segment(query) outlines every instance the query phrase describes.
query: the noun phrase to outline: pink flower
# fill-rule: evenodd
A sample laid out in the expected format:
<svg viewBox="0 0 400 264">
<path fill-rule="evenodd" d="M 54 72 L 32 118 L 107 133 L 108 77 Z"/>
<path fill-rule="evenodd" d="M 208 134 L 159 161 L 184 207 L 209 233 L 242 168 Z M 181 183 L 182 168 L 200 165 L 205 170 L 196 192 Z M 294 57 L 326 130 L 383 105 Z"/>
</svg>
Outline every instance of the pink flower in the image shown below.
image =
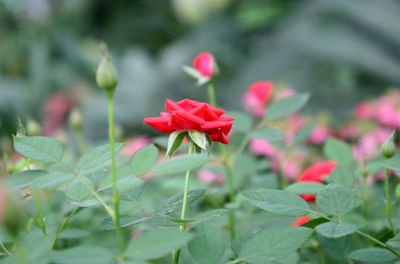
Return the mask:
<svg viewBox="0 0 400 264">
<path fill-rule="evenodd" d="M 215 61 L 212 55 L 208 52 L 202 52 L 194 58 L 193 63 L 193 67 L 205 77 L 207 77 L 212 78 L 214 74 L 218 72 Z"/>
<path fill-rule="evenodd" d="M 318 145 L 324 143 L 328 138 L 331 134 L 331 132 L 329 128 L 322 126 L 316 125 L 318 126 L 315 126 L 310 136 L 309 141 L 310 143 Z"/>
<path fill-rule="evenodd" d="M 282 90 L 278 90 L 275 94 L 274 99 L 274 101 L 278 101 L 286 97 L 288 97 L 292 96 L 296 94 L 296 91 L 294 89 L 290 88 L 286 88 Z"/>
<path fill-rule="evenodd" d="M 63 92 L 59 92 L 54 94 L 49 98 L 47 100 L 45 104 L 44 111 L 43 134 L 49 136 L 47 135 L 52 135 L 62 128 L 64 121 L 73 105 L 74 105 L 74 101 L 71 95 L 67 93 Z"/>
<path fill-rule="evenodd" d="M 274 146 L 270 144 L 267 140 L 261 139 L 253 139 L 250 141 L 249 148 L 250 152 L 254 155 L 259 156 L 265 156 L 271 158 L 274 156 L 276 151 Z"/>
<path fill-rule="evenodd" d="M 269 100 L 273 89 L 273 83 L 266 81 L 259 81 L 261 82 L 256 82 L 252 84 L 242 98 L 242 102 L 245 108 L 252 114 L 257 117 L 262 118 L 265 114 L 265 107 Z"/>
<path fill-rule="evenodd" d="M 385 103 L 386 102 L 380 102 L 378 105 L 376 112 L 376 117 L 379 122 L 384 125 L 388 126 L 395 127 L 396 123 L 396 112 L 393 106 Z"/>
<path fill-rule="evenodd" d="M 220 184 L 224 182 L 224 176 L 213 172 L 210 170 L 203 169 L 198 172 L 197 177 L 199 181 L 205 184 L 209 184 L 214 183 Z"/>
<path fill-rule="evenodd" d="M 122 155 L 127 156 L 131 156 L 135 153 L 140 149 L 150 144 L 151 144 L 151 140 L 148 136 L 144 135 L 142 135 L 132 139 L 122 148 L 121 153 Z"/>
<path fill-rule="evenodd" d="M 367 103 L 365 103 L 363 102 L 356 105 L 354 112 L 355 116 L 359 119 L 364 120 L 370 119 L 373 117 L 374 111 L 372 107 Z"/>
<path fill-rule="evenodd" d="M 297 179 L 298 176 L 301 172 L 301 168 L 300 164 L 294 161 L 288 160 L 284 160 L 282 163 L 281 168 L 282 166 L 282 172 L 283 176 L 285 176 L 290 180 L 292 181 Z"/>
</svg>

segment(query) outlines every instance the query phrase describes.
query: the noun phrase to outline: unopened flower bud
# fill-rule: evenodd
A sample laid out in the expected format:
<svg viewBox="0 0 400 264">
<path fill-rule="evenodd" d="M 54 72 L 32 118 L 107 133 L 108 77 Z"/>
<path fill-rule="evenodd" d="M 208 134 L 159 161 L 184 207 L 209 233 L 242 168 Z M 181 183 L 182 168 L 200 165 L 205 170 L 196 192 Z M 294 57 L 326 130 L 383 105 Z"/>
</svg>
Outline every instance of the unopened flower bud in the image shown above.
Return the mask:
<svg viewBox="0 0 400 264">
<path fill-rule="evenodd" d="M 39 124 L 35 121 L 30 119 L 27 122 L 27 135 L 30 136 L 39 136 L 41 133 L 41 128 Z"/>
<path fill-rule="evenodd" d="M 77 129 L 81 128 L 82 124 L 82 117 L 80 111 L 78 109 L 74 108 L 71 112 L 69 116 L 69 122 L 71 126 L 75 129 Z"/>
<path fill-rule="evenodd" d="M 105 90 L 108 93 L 113 92 L 118 83 L 117 76 L 117 72 L 113 64 L 112 65 L 111 57 L 107 54 L 107 50 L 104 44 L 102 47 L 103 56 L 101 61 L 97 69 L 96 78 L 96 79 L 98 86 Z"/>
<path fill-rule="evenodd" d="M 396 147 L 393 141 L 393 136 L 391 136 L 385 141 L 382 147 L 381 152 L 384 157 L 384 158 L 389 159 L 395 155 Z"/>
</svg>

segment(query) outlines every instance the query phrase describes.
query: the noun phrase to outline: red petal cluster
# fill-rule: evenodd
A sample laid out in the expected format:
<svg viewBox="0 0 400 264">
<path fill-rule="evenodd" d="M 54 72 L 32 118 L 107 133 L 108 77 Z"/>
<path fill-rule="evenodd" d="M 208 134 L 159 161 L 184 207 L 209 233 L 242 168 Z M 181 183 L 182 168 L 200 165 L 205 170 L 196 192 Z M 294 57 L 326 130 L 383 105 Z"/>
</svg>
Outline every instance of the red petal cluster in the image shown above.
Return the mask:
<svg viewBox="0 0 400 264">
<path fill-rule="evenodd" d="M 214 67 L 214 59 L 212 55 L 208 52 L 202 52 L 194 58 L 193 63 L 193 67 L 205 77 L 209 77 L 210 79 L 213 75 Z"/>
<path fill-rule="evenodd" d="M 332 161 L 327 161 L 323 162 L 317 163 L 307 168 L 300 176 L 298 180 L 298 182 L 315 182 L 322 183 L 323 181 L 323 177 L 330 175 L 331 172 L 336 168 L 338 164 L 336 162 Z M 315 201 L 315 196 L 310 194 L 304 194 L 300 196 L 305 200 L 308 201 Z"/>
<path fill-rule="evenodd" d="M 301 226 L 310 221 L 311 220 L 308 216 L 304 215 L 306 216 L 301 216 L 297 218 L 296 219 L 291 225 L 292 226 Z"/>
<path fill-rule="evenodd" d="M 216 108 L 209 104 L 187 99 L 178 102 L 174 102 L 167 99 L 165 109 L 166 112 L 161 112 L 159 117 L 144 118 L 144 123 L 148 124 L 157 130 L 162 132 L 171 133 L 175 131 L 183 131 L 196 130 L 205 133 L 210 136 L 213 141 L 228 144 L 229 140 L 227 136 L 231 129 L 234 118 L 227 116 L 222 116 L 225 112 L 224 110 Z"/>
</svg>

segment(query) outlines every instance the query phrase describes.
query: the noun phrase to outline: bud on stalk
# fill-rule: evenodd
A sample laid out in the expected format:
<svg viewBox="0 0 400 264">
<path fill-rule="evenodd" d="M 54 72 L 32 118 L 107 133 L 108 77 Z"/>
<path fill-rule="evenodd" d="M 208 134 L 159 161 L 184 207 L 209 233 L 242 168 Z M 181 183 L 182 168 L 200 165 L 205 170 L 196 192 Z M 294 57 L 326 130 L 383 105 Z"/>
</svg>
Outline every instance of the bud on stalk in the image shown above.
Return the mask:
<svg viewBox="0 0 400 264">
<path fill-rule="evenodd" d="M 382 154 L 385 159 L 389 159 L 393 157 L 395 154 L 396 148 L 395 144 L 393 140 L 394 133 L 392 133 L 390 137 L 386 140 L 382 146 L 381 151 Z"/>
<path fill-rule="evenodd" d="M 102 59 L 97 69 L 96 76 L 96 81 L 99 87 L 105 90 L 107 94 L 108 95 L 112 96 L 116 87 L 118 83 L 117 76 L 117 72 L 113 64 L 112 63 L 110 55 L 108 54 L 106 45 L 103 43 L 101 46 L 101 48 L 103 55 Z"/>
</svg>

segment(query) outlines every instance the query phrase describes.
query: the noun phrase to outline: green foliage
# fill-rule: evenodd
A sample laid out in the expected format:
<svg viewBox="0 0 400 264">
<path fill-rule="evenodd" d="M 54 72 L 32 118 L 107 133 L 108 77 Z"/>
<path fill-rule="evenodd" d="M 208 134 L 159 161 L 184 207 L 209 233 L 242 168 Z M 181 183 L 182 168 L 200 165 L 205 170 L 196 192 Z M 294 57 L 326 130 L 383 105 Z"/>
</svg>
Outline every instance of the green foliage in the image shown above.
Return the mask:
<svg viewBox="0 0 400 264">
<path fill-rule="evenodd" d="M 225 236 L 223 232 L 211 224 L 201 223 L 203 224 L 196 225 L 194 229 L 190 233 L 195 234 L 195 238 L 190 241 L 187 246 L 190 254 L 198 263 L 203 264 L 218 264 L 223 256 L 225 249 Z"/>
<path fill-rule="evenodd" d="M 92 149 L 81 157 L 78 164 L 78 169 L 81 175 L 87 175 L 97 171 L 105 167 L 110 166 L 111 162 L 111 154 L 110 145 L 106 144 Z M 114 149 L 117 154 L 121 148 L 122 148 L 123 144 L 116 144 Z"/>
<path fill-rule="evenodd" d="M 323 189 L 323 190 L 319 191 L 316 197 L 316 202 L 318 207 L 324 212 L 329 215 L 338 216 L 342 216 L 349 212 L 354 207 L 355 199 L 354 195 L 351 191 L 344 187 L 340 185 L 330 184 Z"/>
<path fill-rule="evenodd" d="M 63 156 L 63 149 L 61 145 L 55 140 L 51 138 L 47 137 L 38 136 L 32 137 L 24 137 L 14 136 L 14 149 L 21 154 L 26 157 L 34 160 L 53 163 L 60 162 Z"/>
<path fill-rule="evenodd" d="M 317 193 L 325 187 L 323 184 L 315 182 L 300 182 L 298 183 L 294 183 L 284 189 L 287 191 L 292 192 L 298 194 L 315 194 Z"/>
<path fill-rule="evenodd" d="M 116 258 L 113 252 L 106 248 L 98 246 L 81 246 L 58 251 L 53 251 L 50 256 L 51 260 L 56 263 L 65 264 L 108 264 L 113 262 Z"/>
<path fill-rule="evenodd" d="M 183 200 L 183 193 L 179 193 L 165 200 L 160 206 L 159 213 L 161 214 L 165 214 L 167 215 L 176 213 L 179 209 L 180 211 L 182 206 Z M 205 189 L 196 189 L 194 190 L 190 190 L 188 194 L 188 205 L 192 204 L 198 200 L 205 194 L 207 190 Z"/>
<path fill-rule="evenodd" d="M 81 201 L 86 198 L 91 194 L 91 192 L 88 188 L 94 189 L 94 186 L 92 182 L 87 178 L 82 178 L 83 183 L 79 179 L 74 179 L 68 186 L 66 192 L 66 196 L 72 200 L 77 201 Z"/>
<path fill-rule="evenodd" d="M 206 155 L 198 154 L 194 154 L 190 155 L 184 155 L 167 160 L 156 165 L 151 171 L 155 173 L 160 175 L 175 174 L 196 168 L 201 166 L 211 161 L 210 157 Z"/>
<path fill-rule="evenodd" d="M 155 230 L 149 231 L 136 238 L 130 242 L 127 248 L 126 252 L 126 256 L 133 259 L 144 260 L 156 259 L 164 256 L 171 253 L 171 251 L 175 250 L 186 244 L 195 237 L 191 233 L 183 232 L 178 230 L 166 229 L 161 230 Z"/>
<path fill-rule="evenodd" d="M 292 193 L 278 190 L 265 190 L 263 191 L 247 191 L 242 193 L 250 202 L 259 207 L 263 209 L 274 213 L 291 216 L 301 216 L 306 214 L 309 212 L 310 208 L 306 202 L 301 198 L 297 195 Z"/>
<path fill-rule="evenodd" d="M 352 252 L 349 256 L 352 260 L 357 261 L 364 263 L 378 264 L 379 263 L 394 263 L 394 261 L 398 260 L 398 257 L 391 252 L 387 250 L 380 248 L 367 248 L 363 249 L 360 249 Z"/>
<path fill-rule="evenodd" d="M 42 176 L 46 175 L 49 172 L 42 170 L 26 170 L 14 174 L 10 177 L 8 181 L 11 187 L 15 190 L 20 190 L 25 188 L 32 184 L 33 182 Z"/>
<path fill-rule="evenodd" d="M 324 153 L 327 159 L 335 161 L 340 165 L 345 166 L 350 166 L 353 162 L 353 156 L 352 151 L 349 145 L 346 143 L 342 141 L 333 138 L 329 138 L 325 144 L 324 147 Z"/>
<path fill-rule="evenodd" d="M 301 93 L 296 95 L 284 98 L 280 100 L 269 105 L 266 110 L 266 120 L 272 120 L 284 117 L 289 115 L 290 114 L 299 110 L 306 104 L 309 99 L 310 95 L 307 93 Z"/>
<path fill-rule="evenodd" d="M 284 137 L 282 131 L 279 130 L 279 129 L 268 127 L 264 127 L 256 130 L 252 133 L 252 137 L 255 138 L 260 139 L 264 139 L 270 141 L 278 141 L 283 140 Z"/>
<path fill-rule="evenodd" d="M 136 152 L 132 157 L 129 165 L 132 170 L 132 173 L 136 175 L 143 173 L 151 169 L 151 168 L 157 161 L 159 157 L 159 153 L 157 148 L 152 144 L 148 145 L 149 146 L 144 147 Z"/>
<path fill-rule="evenodd" d="M 343 222 L 337 223 L 333 222 L 329 222 L 317 226 L 315 229 L 320 235 L 330 238 L 337 238 L 345 236 L 353 233 L 357 228 L 355 225 L 348 223 Z"/>
</svg>

